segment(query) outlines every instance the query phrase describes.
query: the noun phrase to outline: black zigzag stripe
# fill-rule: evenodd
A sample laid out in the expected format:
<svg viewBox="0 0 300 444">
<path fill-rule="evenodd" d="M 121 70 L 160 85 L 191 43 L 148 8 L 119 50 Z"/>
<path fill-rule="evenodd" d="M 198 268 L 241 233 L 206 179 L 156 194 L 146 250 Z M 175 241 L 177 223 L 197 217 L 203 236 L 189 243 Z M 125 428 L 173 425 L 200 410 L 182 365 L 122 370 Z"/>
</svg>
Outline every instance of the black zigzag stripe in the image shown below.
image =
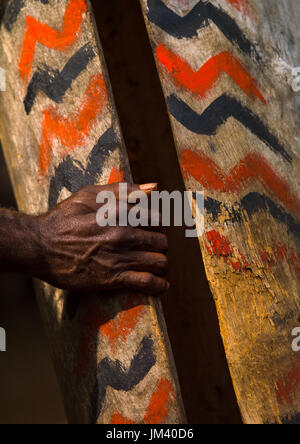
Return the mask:
<svg viewBox="0 0 300 444">
<path fill-rule="evenodd" d="M 12 28 L 25 4 L 25 0 L 11 0 L 7 5 L 5 10 L 3 19 L 3 23 L 6 29 L 10 32 L 12 31 Z"/>
<path fill-rule="evenodd" d="M 11 0 L 6 7 L 5 12 L 4 11 L 3 23 L 7 31 L 11 32 L 12 29 L 19 16 L 20 12 L 21 12 L 25 5 L 25 0 Z"/>
<path fill-rule="evenodd" d="M 281 418 L 282 424 L 285 425 L 300 425 L 300 413 L 298 413 L 294 415 L 293 416 Z"/>
<path fill-rule="evenodd" d="M 25 0 L 10 0 L 7 5 L 4 13 L 3 22 L 6 29 L 10 32 L 12 31 L 13 26 L 17 20 L 19 15 L 21 11 L 24 7 L 26 2 Z M 44 4 L 49 4 L 49 0 L 35 0 L 38 1 Z"/>
<path fill-rule="evenodd" d="M 144 337 L 139 348 L 139 350 L 133 358 L 130 365 L 129 369 L 126 371 L 119 360 L 113 361 L 105 357 L 100 363 L 97 370 L 97 382 L 94 388 L 91 399 L 91 410 L 90 417 L 91 425 L 96 423 L 101 412 L 107 389 L 109 386 L 118 391 L 122 390 L 127 392 L 131 390 L 143 380 L 156 363 L 156 358 L 154 352 L 154 343 L 152 337 Z"/>
<path fill-rule="evenodd" d="M 232 223 L 241 223 L 245 214 L 250 217 L 261 211 L 264 211 L 271 215 L 273 219 L 285 225 L 287 229 L 287 232 L 292 233 L 295 237 L 300 237 L 300 223 L 281 207 L 276 204 L 270 197 L 256 192 L 252 192 L 247 195 L 238 202 L 231 208 L 219 201 L 211 198 L 205 198 L 205 211 L 211 216 L 214 221 L 217 221 L 220 214 L 228 214 L 229 216 L 225 223 L 231 222 Z"/>
<path fill-rule="evenodd" d="M 28 115 L 31 111 L 39 91 L 43 91 L 50 99 L 57 103 L 61 103 L 66 92 L 71 86 L 73 81 L 86 69 L 90 61 L 96 56 L 92 46 L 88 43 L 78 50 L 67 63 L 61 72 L 57 70 L 52 70 L 48 67 L 44 70 L 39 69 L 33 76 L 29 84 L 24 102 L 25 110 Z"/>
<path fill-rule="evenodd" d="M 248 129 L 268 146 L 271 150 L 280 155 L 290 163 L 292 159 L 274 135 L 272 135 L 264 123 L 252 111 L 230 96 L 224 94 L 217 99 L 200 115 L 193 110 L 184 102 L 174 95 L 168 96 L 167 101 L 170 112 L 181 124 L 194 133 L 202 135 L 215 135 L 219 127 L 223 124 L 231 117 L 235 118 L 239 122 Z"/>
<path fill-rule="evenodd" d="M 223 10 L 214 6 L 209 2 L 200 1 L 184 18 L 179 16 L 169 8 L 160 0 L 148 0 L 148 9 L 147 16 L 150 21 L 171 35 L 179 39 L 186 38 L 191 38 L 197 36 L 197 33 L 200 28 L 208 26 L 210 19 L 218 27 L 230 42 L 237 44 L 244 53 L 258 57 L 255 47 L 248 39 L 232 18 Z"/>
<path fill-rule="evenodd" d="M 74 160 L 69 156 L 66 157 L 59 166 L 55 169 L 55 173 L 50 182 L 49 197 L 49 208 L 53 208 L 57 203 L 60 193 L 65 186 L 71 193 L 75 193 L 86 186 L 93 185 L 98 177 L 102 172 L 104 163 L 109 155 L 117 146 L 117 142 L 113 128 L 109 128 L 104 134 L 92 150 L 88 158 L 86 168 L 79 162 Z"/>
<path fill-rule="evenodd" d="M 6 6 L 6 2 L 4 1 L 2 1 L 2 4 L 0 1 L 0 28 L 1 26 L 2 25 L 5 12 Z"/>
</svg>

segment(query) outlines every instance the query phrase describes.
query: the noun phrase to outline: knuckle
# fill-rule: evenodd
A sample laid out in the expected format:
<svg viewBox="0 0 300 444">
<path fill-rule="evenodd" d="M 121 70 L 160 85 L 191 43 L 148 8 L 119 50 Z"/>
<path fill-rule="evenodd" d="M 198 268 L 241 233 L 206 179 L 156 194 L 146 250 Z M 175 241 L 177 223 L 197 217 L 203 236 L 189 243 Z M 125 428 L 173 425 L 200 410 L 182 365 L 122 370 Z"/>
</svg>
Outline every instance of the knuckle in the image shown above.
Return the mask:
<svg viewBox="0 0 300 444">
<path fill-rule="evenodd" d="M 113 242 L 118 245 L 123 246 L 131 245 L 135 240 L 135 235 L 133 231 L 127 227 L 114 227 L 114 229 L 112 229 L 112 234 L 111 234 Z"/>
<path fill-rule="evenodd" d="M 169 243 L 167 235 L 160 233 L 152 233 L 150 238 L 149 236 L 149 242 L 150 242 L 149 246 L 154 248 L 155 250 L 163 253 L 167 253 L 169 247 Z"/>
<path fill-rule="evenodd" d="M 85 195 L 83 191 L 84 190 L 82 190 L 71 196 L 70 200 L 70 204 L 72 201 L 72 204 L 83 204 L 85 201 Z"/>
<path fill-rule="evenodd" d="M 129 286 L 130 283 L 131 285 L 130 274 L 130 273 L 126 271 L 121 270 L 117 272 L 116 272 L 113 277 L 113 282 L 118 285 L 120 286 L 121 284 L 121 288 L 125 288 Z"/>
<path fill-rule="evenodd" d="M 107 275 L 112 274 L 116 275 L 118 272 L 120 264 L 120 259 L 117 254 L 111 254 L 107 262 L 106 273 Z"/>
<path fill-rule="evenodd" d="M 134 244 L 139 248 L 143 247 L 146 243 L 146 237 L 144 232 L 142 231 L 134 233 Z"/>
<path fill-rule="evenodd" d="M 115 193 L 119 198 L 121 197 L 119 193 L 120 189 L 119 186 L 121 184 L 126 186 L 127 187 L 127 191 L 130 193 L 131 189 L 132 191 L 133 185 L 131 183 L 123 181 L 124 182 L 119 182 L 113 185 L 114 191 L 115 189 Z"/>
<path fill-rule="evenodd" d="M 112 227 L 110 231 L 110 239 L 112 243 L 117 245 L 121 244 L 124 238 L 124 234 L 122 228 L 118 227 Z"/>
<path fill-rule="evenodd" d="M 155 283 L 155 277 L 149 273 L 144 273 L 140 278 L 140 282 L 143 287 L 150 287 L 154 285 Z"/>
<path fill-rule="evenodd" d="M 124 234 L 123 241 L 126 247 L 127 246 L 131 246 L 136 244 L 137 242 L 137 236 L 134 230 L 130 229 L 131 228 L 127 228 L 124 230 Z"/>
</svg>

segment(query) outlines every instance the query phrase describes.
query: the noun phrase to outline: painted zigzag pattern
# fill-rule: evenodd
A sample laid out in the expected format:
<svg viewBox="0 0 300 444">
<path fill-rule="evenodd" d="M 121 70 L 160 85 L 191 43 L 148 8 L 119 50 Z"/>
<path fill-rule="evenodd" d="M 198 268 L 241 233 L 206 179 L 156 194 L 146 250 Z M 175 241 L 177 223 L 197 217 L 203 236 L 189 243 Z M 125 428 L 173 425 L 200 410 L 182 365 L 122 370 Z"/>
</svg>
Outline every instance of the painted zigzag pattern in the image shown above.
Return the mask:
<svg viewBox="0 0 300 444">
<path fill-rule="evenodd" d="M 157 47 L 156 52 L 158 60 L 169 72 L 176 83 L 194 93 L 199 94 L 202 98 L 213 87 L 215 83 L 220 77 L 224 73 L 231 77 L 237 84 L 251 99 L 258 98 L 261 102 L 266 103 L 265 99 L 257 87 L 256 82 L 239 60 L 228 52 L 222 52 L 210 58 L 197 72 L 193 71 L 187 62 L 161 44 Z"/>
<path fill-rule="evenodd" d="M 174 391 L 171 383 L 167 380 L 161 379 L 157 384 L 157 388 L 152 396 L 145 415 L 142 422 L 144 424 L 162 424 L 165 420 L 168 414 L 169 410 L 169 404 L 170 398 Z M 114 413 L 111 418 L 111 424 L 137 424 L 129 419 L 118 413 Z"/>
<path fill-rule="evenodd" d="M 213 22 L 231 43 L 238 45 L 241 51 L 249 55 L 253 55 L 259 58 L 255 48 L 236 23 L 225 11 L 209 2 L 200 1 L 185 17 L 181 17 L 174 12 L 164 4 L 162 0 L 148 0 L 147 6 L 148 6 L 147 16 L 149 21 L 159 27 L 166 32 L 176 38 L 180 39 L 197 37 L 199 29 L 205 27 L 209 26 L 209 21 Z"/>
<path fill-rule="evenodd" d="M 66 116 L 59 114 L 57 107 L 46 108 L 42 114 L 42 133 L 40 145 L 40 161 L 41 175 L 48 171 L 53 143 L 58 140 L 65 148 L 61 155 L 64 156 L 82 144 L 96 122 L 99 115 L 108 101 L 108 93 L 103 75 L 95 75 L 90 78 L 89 84 L 79 106 L 73 115 Z M 154 341 L 151 336 L 145 335 L 127 370 L 119 360 L 112 360 L 107 357 L 100 362 L 97 371 L 97 381 L 91 394 L 90 421 L 96 423 L 104 403 L 108 386 L 115 390 L 128 392 L 133 389 L 145 378 L 156 362 Z M 20 63 L 20 75 L 24 80 L 29 81 L 36 46 L 37 42 L 56 50 L 63 51 L 71 47 L 75 42 L 86 6 L 85 0 L 70 0 L 65 13 L 61 33 L 28 16 Z M 86 185 L 92 185 L 103 170 L 104 163 L 117 145 L 117 137 L 111 127 L 99 140 L 88 157 L 86 167 L 68 155 L 55 170 L 55 174 L 50 183 L 49 198 L 49 207 L 55 205 L 63 187 L 74 193 Z M 72 86 L 72 82 L 86 69 L 87 65 L 95 56 L 91 45 L 84 45 L 67 63 L 61 72 L 47 68 L 36 72 L 30 82 L 24 102 L 25 110 L 29 114 L 40 90 L 56 103 L 61 103 L 67 90 Z M 118 319 L 119 325 L 107 321 L 101 326 L 103 334 L 108 336 L 113 348 L 117 334 L 122 338 L 133 330 L 144 308 L 131 306 L 125 306 Z M 160 380 L 157 391 L 153 395 L 145 419 L 151 423 L 160 419 L 160 414 L 168 415 L 168 402 L 164 401 L 159 411 L 154 410 L 164 393 L 169 390 L 171 396 L 172 386 L 167 380 Z M 69 314 L 71 319 L 75 317 L 79 303 L 78 299 Z M 113 168 L 110 179 L 123 176 L 121 171 Z M 49 0 L 40 0 L 46 4 Z"/>
<path fill-rule="evenodd" d="M 131 361 L 130 368 L 126 371 L 119 360 L 113 361 L 105 357 L 100 363 L 97 370 L 97 381 L 92 394 L 91 403 L 92 407 L 90 417 L 91 424 L 95 424 L 100 414 L 105 399 L 107 388 L 110 386 L 115 390 L 128 392 L 136 386 L 144 379 L 151 369 L 156 363 L 156 359 L 154 351 L 154 343 L 152 337 L 145 337 L 142 341 L 139 349 Z"/>
<path fill-rule="evenodd" d="M 3 23 L 7 31 L 11 32 L 14 24 L 15 24 L 22 9 L 24 8 L 25 4 L 25 0 L 11 0 L 7 5 L 5 11 L 3 19 Z"/>
<path fill-rule="evenodd" d="M 55 170 L 54 176 L 51 178 L 49 192 L 49 210 L 57 204 L 59 196 L 63 188 L 65 188 L 72 193 L 75 193 L 86 186 L 89 186 L 95 184 L 97 177 L 101 176 L 105 162 L 111 153 L 113 152 L 117 145 L 117 140 L 113 128 L 110 128 L 101 136 L 98 142 L 94 147 L 88 157 L 87 162 L 87 166 L 85 167 L 78 161 L 73 160 L 71 156 L 67 156 Z"/>
<path fill-rule="evenodd" d="M 207 189 L 219 192 L 239 192 L 244 184 L 256 179 L 265 189 L 272 192 L 290 212 L 299 216 L 299 200 L 286 181 L 279 177 L 265 159 L 256 153 L 248 155 L 226 175 L 209 157 L 184 150 L 182 154 L 182 161 L 185 171 L 189 173 Z M 200 135 L 215 135 L 219 127 L 227 122 L 229 118 L 233 117 L 268 146 L 268 148 L 288 162 L 292 163 L 292 158 L 285 148 L 256 114 L 237 100 L 225 94 L 218 98 L 200 115 L 172 93 L 167 99 L 170 113 L 179 122 L 189 130 Z M 155 51 L 158 61 L 171 75 L 174 83 L 202 97 L 212 88 L 223 72 L 227 73 L 251 99 L 257 98 L 266 105 L 266 100 L 260 92 L 255 81 L 241 63 L 227 51 L 212 57 L 196 73 L 187 62 L 160 43 Z M 233 44 L 237 44 L 242 51 L 252 57 L 256 52 L 254 45 L 250 42 L 232 18 L 227 15 L 221 8 L 217 8 L 209 2 L 200 1 L 185 17 L 180 17 L 160 0 L 148 0 L 148 20 L 172 36 L 179 39 L 197 37 L 199 28 L 208 25 L 209 20 L 215 23 L 223 33 Z M 246 214 L 250 217 L 261 211 L 267 212 L 296 236 L 300 234 L 298 221 L 268 196 L 258 193 L 249 193 L 231 208 L 224 206 L 222 202 L 210 198 L 206 199 L 206 211 L 213 216 L 213 220 L 217 221 L 220 214 L 229 214 L 228 222 L 241 222 Z M 226 0 L 241 13 L 249 12 L 250 6 L 247 0 Z"/>
<path fill-rule="evenodd" d="M 30 15 L 26 19 L 27 27 L 25 33 L 21 55 L 19 65 L 19 72 L 22 79 L 28 82 L 30 75 L 37 43 L 39 43 L 51 49 L 58 51 L 64 52 L 74 44 L 82 22 L 84 14 L 87 10 L 87 5 L 85 0 L 70 0 L 66 8 L 61 31 L 58 31 L 46 24 L 40 22 Z"/>
<path fill-rule="evenodd" d="M 200 115 L 189 107 L 188 105 L 173 94 L 167 98 L 169 110 L 173 117 L 185 127 L 189 130 L 200 135 L 207 135 L 211 136 L 216 134 L 218 128 L 226 122 L 231 117 L 240 122 L 243 126 L 249 130 L 269 147 L 274 152 L 284 158 L 286 161 L 291 162 L 292 158 L 278 140 L 276 136 L 272 135 L 265 124 L 250 109 L 243 105 L 237 100 L 225 94 L 219 97 Z"/>
<path fill-rule="evenodd" d="M 42 136 L 40 144 L 40 153 L 39 157 L 40 167 L 40 171 L 42 175 L 46 174 L 49 166 L 53 143 L 54 139 L 59 139 L 65 148 L 65 154 L 72 151 L 77 147 L 82 145 L 86 136 L 88 135 L 98 116 L 108 101 L 108 94 L 104 78 L 101 74 L 91 77 L 88 87 L 79 107 L 73 115 L 66 117 L 58 113 L 55 107 L 43 111 L 42 128 Z"/>
<path fill-rule="evenodd" d="M 30 114 L 39 91 L 43 91 L 50 99 L 57 103 L 61 103 L 67 90 L 70 88 L 74 80 L 85 70 L 92 59 L 95 58 L 95 53 L 91 45 L 88 43 L 78 50 L 70 59 L 62 70 L 63 71 L 53 70 L 46 66 L 46 69 L 39 69 L 33 76 L 28 86 L 27 93 L 24 101 L 25 113 Z"/>
<path fill-rule="evenodd" d="M 24 7 L 26 2 L 26 0 L 10 0 L 6 6 L 4 6 L 5 10 L 3 18 L 3 23 L 7 31 L 11 32 L 13 27 L 17 20 L 20 13 Z M 49 0 L 36 0 L 43 4 L 49 4 Z M 0 24 L 1 26 L 1 21 Z"/>
<path fill-rule="evenodd" d="M 275 235 L 280 225 L 285 225 L 287 233 L 299 237 L 300 233 L 300 223 L 286 209 L 299 216 L 299 199 L 284 180 L 268 164 L 263 157 L 260 164 L 256 154 L 247 156 L 226 175 L 209 157 L 201 154 L 192 156 L 184 149 L 183 155 L 188 162 L 187 169 L 206 189 L 222 193 L 241 193 L 249 181 L 257 180 L 266 189 L 276 195 L 285 208 L 278 204 L 267 195 L 254 192 L 248 194 L 230 208 L 222 202 L 223 196 L 218 201 L 210 198 L 206 199 L 206 211 L 211 214 L 217 226 L 223 224 L 225 216 L 230 223 L 241 223 L 258 213 L 262 213 L 269 221 Z M 150 22 L 177 39 L 192 39 L 184 44 L 185 52 L 190 51 L 194 60 L 199 49 L 201 34 L 198 29 L 207 25 L 210 19 L 233 44 L 238 45 L 241 51 L 252 57 L 256 53 L 254 47 L 232 18 L 208 1 L 201 1 L 184 17 L 180 17 L 161 0 L 147 0 L 148 8 L 147 15 Z M 233 117 L 263 141 L 269 148 L 288 162 L 292 162 L 292 157 L 280 141 L 260 118 L 236 100 L 225 94 L 218 99 L 200 115 L 173 94 L 167 99 L 172 116 L 188 129 L 199 135 L 214 135 L 219 127 L 226 122 L 229 117 Z M 258 244 L 247 249 L 251 263 L 223 236 L 213 230 L 206 234 L 210 245 L 207 245 L 209 253 L 220 257 L 236 271 L 247 271 L 253 266 L 262 266 L 254 251 L 259 249 Z M 160 45 L 157 52 L 157 58 L 173 77 L 174 82 L 195 94 L 202 96 L 207 92 L 205 81 L 197 83 L 197 75 L 184 60 L 162 51 Z M 269 240 L 267 248 L 257 251 L 263 264 L 271 267 L 282 260 L 285 264 L 280 270 L 280 274 L 285 272 L 287 265 L 294 268 L 299 278 L 300 270 L 300 255 L 288 245 L 273 243 Z M 281 391 L 278 402 L 295 403 L 296 390 L 299 386 L 299 361 L 282 380 L 276 382 L 275 387 Z M 249 0 L 225 0 L 243 14 L 250 12 L 251 6 Z M 300 420 L 299 410 L 294 409 L 289 416 L 281 415 L 281 421 L 286 424 L 297 424 Z M 155 42 L 162 36 L 161 32 L 156 32 L 153 26 L 149 28 Z M 178 46 L 173 39 L 168 38 L 168 44 Z M 208 89 L 216 79 L 208 79 Z M 176 126 L 175 135 L 177 140 L 180 129 Z M 170 82 L 166 80 L 166 89 L 170 89 Z M 200 150 L 202 137 L 196 147 Z M 227 156 L 231 144 L 228 143 L 226 152 Z M 270 222 L 271 217 L 280 224 Z M 270 381 L 270 387 L 274 387 L 274 381 Z M 207 40 L 203 45 L 207 51 Z M 222 274 L 222 270 L 217 268 L 217 272 Z M 233 152 L 233 158 L 238 154 Z M 210 272 L 215 268 L 214 263 Z M 281 162 L 281 169 L 285 165 Z M 280 319 L 280 324 L 285 320 Z"/>
<path fill-rule="evenodd" d="M 136 326 L 140 321 L 148 302 L 144 297 L 132 293 L 124 302 L 121 306 L 119 312 L 116 316 L 112 316 L 112 312 L 107 312 L 101 308 L 98 304 L 92 304 L 88 309 L 83 318 L 82 325 L 82 334 L 79 347 L 78 360 L 76 372 L 78 381 L 85 377 L 89 364 L 92 353 L 91 332 L 100 333 L 105 336 L 110 344 L 113 354 L 117 351 L 120 341 L 124 344 Z M 71 321 L 75 317 L 77 313 L 73 311 Z"/>
<path fill-rule="evenodd" d="M 222 193 L 225 192 L 237 193 L 251 181 L 257 180 L 267 191 L 271 191 L 286 207 L 290 211 L 300 217 L 300 203 L 298 197 L 293 191 L 287 182 L 279 176 L 264 158 L 256 153 L 251 153 L 243 159 L 226 175 L 215 162 L 203 153 L 196 153 L 190 150 L 183 150 L 181 154 L 181 164 L 184 175 L 190 174 L 196 180 L 203 185 L 205 189 Z"/>
<path fill-rule="evenodd" d="M 231 208 L 222 202 L 212 198 L 206 198 L 205 203 L 205 211 L 211 216 L 213 221 L 218 222 L 219 215 L 227 215 L 223 223 L 242 223 L 246 217 L 252 218 L 251 217 L 261 212 L 265 212 L 275 220 L 286 227 L 287 233 L 292 233 L 296 238 L 300 238 L 300 223 L 282 207 L 277 204 L 269 197 L 264 194 L 256 192 L 251 192 L 245 196 L 239 201 L 234 204 Z"/>
</svg>

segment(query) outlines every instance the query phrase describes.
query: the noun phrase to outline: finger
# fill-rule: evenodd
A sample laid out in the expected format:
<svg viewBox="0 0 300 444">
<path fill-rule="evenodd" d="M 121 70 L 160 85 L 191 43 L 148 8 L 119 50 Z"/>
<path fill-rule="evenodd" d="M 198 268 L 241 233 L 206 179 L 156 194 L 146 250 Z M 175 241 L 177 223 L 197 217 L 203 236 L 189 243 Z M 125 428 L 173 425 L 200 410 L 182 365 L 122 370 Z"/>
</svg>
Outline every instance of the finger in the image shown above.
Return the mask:
<svg viewBox="0 0 300 444">
<path fill-rule="evenodd" d="M 133 228 L 142 229 L 153 231 L 162 231 L 162 215 L 158 212 L 154 212 L 147 207 L 142 209 L 140 205 L 137 210 L 134 204 L 128 204 L 124 207 L 117 205 L 117 221 L 124 220 L 128 226 Z"/>
<path fill-rule="evenodd" d="M 148 201 L 150 193 L 157 188 L 157 184 L 138 185 L 126 183 L 119 183 L 106 186 L 88 186 L 82 190 L 73 197 L 74 203 L 77 195 L 82 212 L 98 211 L 101 204 L 105 204 L 105 208 L 111 207 L 110 208 L 109 214 L 116 214 L 117 221 L 124 220 L 130 225 L 135 226 L 143 226 L 149 228 L 154 231 L 161 231 L 161 213 L 149 209 L 149 203 Z M 131 211 L 137 206 L 133 203 L 128 203 L 129 196 L 133 197 L 132 192 L 143 193 L 144 197 L 146 192 L 146 202 L 141 196 L 135 195 L 134 198 L 139 205 L 139 209 L 133 212 Z M 130 221 L 132 217 L 133 222 Z"/>
<path fill-rule="evenodd" d="M 100 192 L 105 191 L 109 191 L 115 194 L 116 198 L 119 199 L 120 185 L 123 185 L 124 190 L 126 184 L 126 189 L 127 193 L 124 195 L 127 199 L 128 195 L 136 191 L 142 191 L 149 195 L 153 191 L 157 190 L 157 183 L 139 185 L 126 182 L 121 182 L 105 185 L 94 185 L 85 187 L 82 191 L 84 191 L 96 197 Z"/>
<path fill-rule="evenodd" d="M 136 228 L 136 229 L 128 227 L 114 227 L 110 229 L 108 238 L 110 239 L 111 245 L 112 248 L 119 251 L 122 249 L 138 251 L 146 251 L 164 253 L 168 252 L 168 239 L 166 235 L 161 233 L 148 231 Z"/>
<path fill-rule="evenodd" d="M 123 266 L 125 270 L 148 272 L 160 276 L 165 276 L 168 271 L 168 260 L 166 255 L 160 253 L 140 252 L 127 252 L 124 256 L 121 260 L 119 264 L 122 268 Z M 122 263 L 122 259 L 124 260 L 124 266 Z"/>
<path fill-rule="evenodd" d="M 150 273 L 142 272 L 127 271 L 123 273 L 119 276 L 119 284 L 129 290 L 138 291 L 151 295 L 158 295 L 168 290 L 170 286 L 167 280 L 163 278 L 154 275 Z"/>
<path fill-rule="evenodd" d="M 149 231 L 142 229 L 135 229 L 133 235 L 133 243 L 132 248 L 139 251 L 145 251 L 162 253 L 166 253 L 168 250 L 168 238 L 165 234 L 158 232 Z"/>
<path fill-rule="evenodd" d="M 97 211 L 99 204 L 104 203 L 109 203 L 118 209 L 118 201 L 121 200 L 127 201 L 128 195 L 134 191 L 138 191 L 140 186 L 136 185 L 127 183 L 117 183 L 104 186 L 96 185 L 88 186 L 84 188 L 75 195 L 74 199 L 78 196 L 79 201 L 85 204 L 85 206 L 93 210 Z"/>
</svg>

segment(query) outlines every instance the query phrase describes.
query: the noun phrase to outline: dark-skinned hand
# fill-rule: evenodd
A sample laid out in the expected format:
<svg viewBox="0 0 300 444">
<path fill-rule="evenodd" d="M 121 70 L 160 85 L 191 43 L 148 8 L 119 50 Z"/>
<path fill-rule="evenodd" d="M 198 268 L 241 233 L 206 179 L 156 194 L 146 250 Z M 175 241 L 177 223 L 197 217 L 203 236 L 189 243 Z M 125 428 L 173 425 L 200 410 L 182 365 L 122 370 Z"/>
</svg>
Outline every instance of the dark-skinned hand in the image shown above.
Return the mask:
<svg viewBox="0 0 300 444">
<path fill-rule="evenodd" d="M 20 271 L 40 279 L 56 287 L 77 292 L 85 292 L 131 290 L 157 295 L 168 289 L 169 285 L 165 277 L 168 269 L 167 255 L 168 243 L 167 236 L 156 229 L 136 227 L 100 227 L 96 221 L 96 214 L 101 205 L 95 202 L 99 191 L 112 191 L 119 200 L 118 184 L 104 186 L 91 186 L 83 189 L 58 205 L 45 215 L 34 217 L 7 210 L 0 210 L 0 251 L 0 262 L 7 271 Z M 128 184 L 128 194 L 141 188 L 137 185 Z M 156 189 L 154 184 L 143 188 L 149 193 Z M 119 216 L 117 204 L 116 213 L 117 221 Z M 6 235 L 9 230 L 11 235 Z"/>
</svg>

